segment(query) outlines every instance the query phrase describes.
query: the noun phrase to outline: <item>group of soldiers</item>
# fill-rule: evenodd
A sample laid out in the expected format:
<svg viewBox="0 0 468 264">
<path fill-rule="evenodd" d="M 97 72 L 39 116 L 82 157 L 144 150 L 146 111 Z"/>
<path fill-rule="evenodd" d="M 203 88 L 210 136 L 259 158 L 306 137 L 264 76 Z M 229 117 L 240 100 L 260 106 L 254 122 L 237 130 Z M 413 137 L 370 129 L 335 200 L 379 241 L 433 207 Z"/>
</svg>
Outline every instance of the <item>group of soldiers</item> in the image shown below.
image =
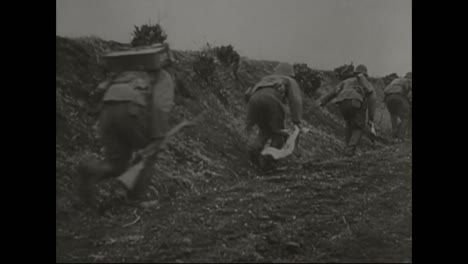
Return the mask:
<svg viewBox="0 0 468 264">
<path fill-rule="evenodd" d="M 80 194 L 86 203 L 94 203 L 94 188 L 99 181 L 118 176 L 128 169 L 132 160 L 138 157 L 140 151 L 149 145 L 156 148 L 162 143 L 168 130 L 168 116 L 173 104 L 174 92 L 179 82 L 176 77 L 171 62 L 163 68 L 150 71 L 125 71 L 117 74 L 110 80 L 101 83 L 98 87 L 103 95 L 102 100 L 103 104 L 99 119 L 102 142 L 105 150 L 105 160 L 90 159 L 82 163 L 78 169 L 81 181 Z M 293 66 L 287 63 L 279 63 L 273 74 L 265 77 L 245 92 L 247 103 L 246 132 L 250 134 L 255 124 L 260 129 L 255 141 L 248 144 L 248 158 L 256 164 L 267 141 L 271 140 L 271 147 L 281 149 L 289 135 L 284 131 L 287 109 L 289 105 L 291 120 L 300 129 L 303 110 L 302 92 L 296 80 Z M 323 107 L 333 99 L 338 106 L 346 122 L 345 139 L 346 146 L 345 155 L 353 156 L 362 136 L 373 125 L 376 106 L 376 93 L 368 79 L 367 68 L 363 65 L 358 65 L 355 70 L 354 75 L 338 84 L 335 89 L 318 101 L 319 105 Z M 385 103 L 391 115 L 393 132 L 394 137 L 401 140 L 406 136 L 407 128 L 411 122 L 411 72 L 404 77 L 393 80 L 385 89 Z M 153 172 L 154 157 L 145 160 L 145 165 L 134 188 L 128 190 L 128 197 L 137 201 L 144 201 L 146 197 L 146 188 Z"/>
<path fill-rule="evenodd" d="M 280 63 L 276 68 L 274 74 L 266 77 L 246 92 L 248 99 L 247 124 L 247 131 L 250 131 L 252 126 L 256 125 L 260 128 L 257 140 L 249 146 L 249 155 L 254 162 L 267 140 L 271 139 L 271 146 L 280 149 L 288 135 L 284 136 L 285 106 L 289 101 L 292 122 L 300 128 L 302 113 L 302 102 L 301 91 L 295 79 L 295 73 L 292 66 L 286 63 Z M 345 132 L 345 143 L 346 147 L 344 154 L 350 157 L 354 155 L 361 138 L 365 134 L 372 133 L 377 103 L 377 97 L 374 87 L 368 79 L 367 68 L 363 65 L 358 65 L 354 71 L 353 76 L 342 81 L 330 92 L 320 99 L 317 104 L 323 107 L 333 100 L 337 104 L 346 123 Z M 395 78 L 384 90 L 384 102 L 390 114 L 392 122 L 392 134 L 395 141 L 402 141 L 411 136 L 411 123 L 412 83 L 412 73 L 408 72 L 403 78 Z"/>
<path fill-rule="evenodd" d="M 354 156 L 356 148 L 363 134 L 375 133 L 375 131 L 370 131 L 374 126 L 374 120 L 377 103 L 377 98 L 375 90 L 373 86 L 368 79 L 367 68 L 363 65 L 358 65 L 354 71 L 354 76 L 341 82 L 329 93 L 320 100 L 319 105 L 324 106 L 333 99 L 338 106 L 343 117 L 346 123 L 345 134 L 345 143 L 346 145 L 345 156 Z M 412 89 L 412 73 L 408 72 L 403 78 L 397 78 L 384 88 L 384 102 L 390 114 L 392 122 L 392 136 L 397 143 L 411 137 L 411 117 Z"/>
</svg>

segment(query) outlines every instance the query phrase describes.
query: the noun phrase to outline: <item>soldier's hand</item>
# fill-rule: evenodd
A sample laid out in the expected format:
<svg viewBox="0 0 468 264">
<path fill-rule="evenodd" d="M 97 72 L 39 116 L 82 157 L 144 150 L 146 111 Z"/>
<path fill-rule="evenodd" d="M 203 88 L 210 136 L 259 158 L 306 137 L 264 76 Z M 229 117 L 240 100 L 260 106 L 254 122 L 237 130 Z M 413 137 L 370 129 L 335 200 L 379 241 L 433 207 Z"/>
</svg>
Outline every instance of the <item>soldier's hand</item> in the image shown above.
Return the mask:
<svg viewBox="0 0 468 264">
<path fill-rule="evenodd" d="M 372 134 L 375 136 L 376 134 L 374 123 L 373 121 L 369 120 L 368 123 L 369 128 Z"/>
<path fill-rule="evenodd" d="M 356 76 L 360 79 L 366 79 L 367 78 L 366 74 L 362 73 L 360 73 Z"/>
<path fill-rule="evenodd" d="M 319 99 L 315 101 L 315 104 L 320 107 L 323 107 L 323 105 L 321 101 L 321 99 L 320 101 Z"/>
<path fill-rule="evenodd" d="M 298 129 L 302 130 L 301 124 L 300 120 L 299 122 L 294 122 L 294 127 L 295 125 Z"/>
<path fill-rule="evenodd" d="M 132 156 L 131 163 L 135 163 L 140 161 L 144 159 L 144 154 L 142 150 L 137 150 L 139 151 L 135 151 Z"/>
</svg>

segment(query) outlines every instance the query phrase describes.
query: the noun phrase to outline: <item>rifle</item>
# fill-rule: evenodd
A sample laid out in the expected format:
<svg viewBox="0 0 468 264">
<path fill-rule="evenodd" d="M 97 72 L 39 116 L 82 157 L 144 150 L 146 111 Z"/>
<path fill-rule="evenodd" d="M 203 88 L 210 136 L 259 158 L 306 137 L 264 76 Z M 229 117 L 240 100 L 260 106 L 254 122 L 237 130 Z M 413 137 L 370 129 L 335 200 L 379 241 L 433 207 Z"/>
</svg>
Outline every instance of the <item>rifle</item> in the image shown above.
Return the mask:
<svg viewBox="0 0 468 264">
<path fill-rule="evenodd" d="M 180 123 L 167 132 L 163 139 L 161 143 L 155 146 L 153 144 L 149 144 L 147 147 L 142 150 L 138 151 L 137 155 L 135 155 L 131 162 L 133 165 L 129 168 L 116 179 L 125 185 L 124 186 L 130 191 L 134 187 L 139 177 L 141 171 L 144 167 L 146 162 L 158 152 L 162 150 L 167 144 L 172 137 L 179 131 L 183 128 L 187 126 L 191 126 L 198 122 L 202 118 L 203 112 L 191 121 L 185 120 Z"/>
</svg>

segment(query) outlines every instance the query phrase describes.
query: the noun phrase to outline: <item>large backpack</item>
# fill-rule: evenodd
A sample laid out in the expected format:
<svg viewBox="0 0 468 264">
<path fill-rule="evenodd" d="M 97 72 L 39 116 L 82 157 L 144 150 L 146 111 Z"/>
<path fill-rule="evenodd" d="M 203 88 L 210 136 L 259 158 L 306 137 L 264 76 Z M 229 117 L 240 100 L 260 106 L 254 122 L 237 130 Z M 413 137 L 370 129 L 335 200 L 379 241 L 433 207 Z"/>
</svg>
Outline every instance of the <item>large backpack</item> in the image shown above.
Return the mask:
<svg viewBox="0 0 468 264">
<path fill-rule="evenodd" d="M 334 101 L 338 103 L 346 99 L 356 99 L 360 101 L 365 102 L 366 98 L 365 90 L 362 84 L 358 81 L 355 85 L 346 84 L 348 85 L 342 89 L 343 90 L 338 91 L 337 97 Z M 359 95 L 360 98 L 356 98 L 356 94 Z M 348 78 L 347 82 L 351 81 Z"/>
<path fill-rule="evenodd" d="M 404 96 L 407 96 L 410 91 L 408 88 L 408 82 L 410 82 L 410 80 L 405 78 L 396 78 L 398 79 L 394 79 L 384 90 L 385 95 L 396 93 L 400 94 Z"/>
<path fill-rule="evenodd" d="M 151 88 L 155 81 L 155 77 L 146 72 L 141 71 L 129 71 L 127 72 L 123 72 L 119 74 L 106 83 L 103 84 L 101 88 L 105 88 L 106 91 L 102 99 L 103 102 L 110 101 L 131 101 L 135 102 L 140 105 L 144 106 L 148 105 L 148 100 L 151 93 Z"/>
<path fill-rule="evenodd" d="M 258 83 L 248 88 L 244 93 L 244 99 L 248 102 L 251 96 L 257 91 L 263 88 L 273 88 L 279 92 L 282 96 L 283 101 L 287 96 L 287 82 L 288 82 L 283 76 L 275 75 L 271 75 L 265 77 Z"/>
</svg>

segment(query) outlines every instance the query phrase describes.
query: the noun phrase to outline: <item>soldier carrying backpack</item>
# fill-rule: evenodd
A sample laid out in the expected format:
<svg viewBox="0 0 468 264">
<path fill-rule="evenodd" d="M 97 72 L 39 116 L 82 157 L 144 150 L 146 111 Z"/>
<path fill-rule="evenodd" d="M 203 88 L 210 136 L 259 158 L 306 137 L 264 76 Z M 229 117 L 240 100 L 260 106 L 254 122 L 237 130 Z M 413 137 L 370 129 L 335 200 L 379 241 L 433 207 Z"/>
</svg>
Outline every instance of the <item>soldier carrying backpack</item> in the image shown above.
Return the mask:
<svg viewBox="0 0 468 264">
<path fill-rule="evenodd" d="M 290 135 L 282 131 L 285 127 L 286 102 L 289 102 L 291 117 L 294 124 L 298 126 L 300 125 L 302 114 L 302 96 L 301 91 L 294 77 L 294 70 L 291 64 L 285 63 L 280 63 L 275 69 L 274 74 L 265 77 L 258 83 L 245 92 L 245 98 L 248 103 L 246 129 L 249 134 L 251 130 L 256 124 L 259 128 L 259 133 L 256 140 L 248 146 L 249 157 L 252 162 L 261 166 L 259 159 L 260 153 L 269 139 L 273 140 L 271 146 L 278 149 L 282 149 L 286 138 Z"/>
<path fill-rule="evenodd" d="M 411 136 L 411 117 L 412 113 L 411 109 L 412 95 L 412 73 L 408 72 L 404 78 L 397 78 L 392 81 L 384 90 L 385 98 L 384 100 L 391 117 L 393 137 L 400 141 L 404 139 L 406 133 Z"/>
<path fill-rule="evenodd" d="M 363 65 L 358 65 L 354 72 L 354 76 L 345 80 L 340 83 L 328 94 L 320 100 L 320 106 L 323 107 L 336 97 L 335 103 L 339 105 L 340 111 L 346 122 L 345 137 L 346 148 L 345 153 L 346 156 L 352 156 L 355 154 L 356 148 L 363 134 L 367 131 L 368 127 L 366 125 L 366 109 L 368 113 L 368 125 L 373 126 L 376 104 L 376 95 L 372 84 L 368 81 L 367 68 Z"/>
<path fill-rule="evenodd" d="M 99 119 L 100 135 L 104 150 L 105 160 L 91 159 L 81 164 L 78 169 L 81 181 L 79 189 L 82 199 L 91 206 L 94 202 L 94 190 L 96 183 L 105 179 L 117 177 L 129 167 L 133 153 L 149 146 L 156 147 L 163 141 L 165 134 L 168 130 L 168 116 L 173 104 L 174 93 L 176 84 L 175 78 L 169 69 L 171 66 L 170 62 L 163 67 L 142 67 L 144 59 L 140 57 L 136 58 L 126 54 L 130 59 L 120 57 L 114 61 L 109 63 L 117 68 L 114 77 L 100 84 L 97 89 L 104 94 L 102 100 L 103 104 Z M 133 189 L 128 190 L 128 198 L 138 201 L 145 200 L 145 189 L 151 178 L 153 167 L 150 162 L 146 162 Z M 150 60 L 150 64 L 155 62 Z"/>
</svg>

